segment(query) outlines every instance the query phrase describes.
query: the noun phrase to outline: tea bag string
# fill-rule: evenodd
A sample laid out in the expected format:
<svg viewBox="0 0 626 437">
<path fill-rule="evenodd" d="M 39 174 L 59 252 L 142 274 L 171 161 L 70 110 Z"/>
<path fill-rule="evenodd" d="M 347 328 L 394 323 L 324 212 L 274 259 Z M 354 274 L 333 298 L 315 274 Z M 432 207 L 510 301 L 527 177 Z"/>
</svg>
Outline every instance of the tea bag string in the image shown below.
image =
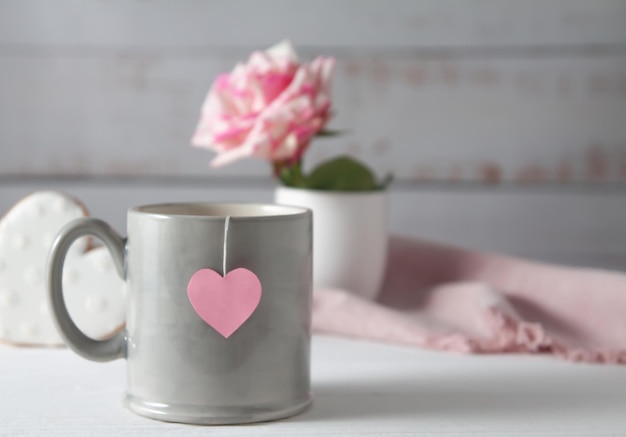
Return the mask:
<svg viewBox="0 0 626 437">
<path fill-rule="evenodd" d="M 227 255 L 228 237 L 229 225 L 231 216 L 226 216 L 224 226 L 223 249 L 223 276 L 226 276 L 227 272 Z"/>
</svg>

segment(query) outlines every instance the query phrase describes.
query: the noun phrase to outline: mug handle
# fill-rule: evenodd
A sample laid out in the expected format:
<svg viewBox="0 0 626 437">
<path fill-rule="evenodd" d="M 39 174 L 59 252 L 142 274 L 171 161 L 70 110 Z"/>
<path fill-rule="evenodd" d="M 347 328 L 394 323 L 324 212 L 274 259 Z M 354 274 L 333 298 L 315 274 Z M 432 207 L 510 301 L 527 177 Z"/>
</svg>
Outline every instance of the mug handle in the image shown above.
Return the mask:
<svg viewBox="0 0 626 437">
<path fill-rule="evenodd" d="M 111 255 L 117 271 L 121 278 L 125 280 L 125 240 L 104 221 L 93 218 L 82 218 L 70 222 L 61 230 L 53 244 L 48 260 L 47 275 L 48 296 L 55 324 L 61 336 L 69 347 L 80 356 L 93 361 L 104 362 L 126 357 L 126 346 L 127 338 L 125 329 L 119 332 L 111 338 L 104 340 L 96 340 L 87 336 L 78 328 L 69 315 L 64 299 L 62 282 L 63 274 L 63 267 L 67 252 L 74 241 L 79 238 L 88 235 L 94 236 L 101 240 L 108 249 Z"/>
</svg>

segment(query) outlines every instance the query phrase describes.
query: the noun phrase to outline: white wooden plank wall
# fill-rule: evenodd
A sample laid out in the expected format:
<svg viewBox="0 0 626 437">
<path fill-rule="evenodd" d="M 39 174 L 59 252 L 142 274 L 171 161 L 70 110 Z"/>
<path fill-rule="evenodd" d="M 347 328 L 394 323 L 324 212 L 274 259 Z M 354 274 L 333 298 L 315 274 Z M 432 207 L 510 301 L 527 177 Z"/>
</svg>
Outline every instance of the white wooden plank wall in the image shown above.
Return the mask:
<svg viewBox="0 0 626 437">
<path fill-rule="evenodd" d="M 314 144 L 308 164 L 341 153 L 353 154 L 371 163 L 379 172 L 392 171 L 399 178 L 393 189 L 391 229 L 397 232 L 479 248 L 568 263 L 626 269 L 626 0 L 423 0 L 264 1 L 150 0 L 0 0 L 0 210 L 6 210 L 21 196 L 35 189 L 60 188 L 82 197 L 93 212 L 122 227 L 124 209 L 136 203 L 190 199 L 270 200 L 272 186 L 265 163 L 246 161 L 215 172 L 206 167 L 211 154 L 187 146 L 206 90 L 217 73 L 228 70 L 252 50 L 265 47 L 289 36 L 305 58 L 327 53 L 339 59 L 334 90 L 337 115 L 332 126 L 350 131 L 343 137 Z"/>
</svg>

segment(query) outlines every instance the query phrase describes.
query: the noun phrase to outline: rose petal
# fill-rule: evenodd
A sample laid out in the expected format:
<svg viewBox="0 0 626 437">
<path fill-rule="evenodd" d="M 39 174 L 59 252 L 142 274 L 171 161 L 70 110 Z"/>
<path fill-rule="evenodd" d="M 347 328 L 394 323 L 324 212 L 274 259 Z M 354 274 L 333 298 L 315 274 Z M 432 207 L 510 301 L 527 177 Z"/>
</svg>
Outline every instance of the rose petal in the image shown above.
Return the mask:
<svg viewBox="0 0 626 437">
<path fill-rule="evenodd" d="M 231 73 L 218 76 L 203 103 L 202 113 L 191 141 L 193 146 L 209 148 L 220 154 L 211 162 L 211 166 L 220 166 L 245 157 L 254 156 L 271 161 L 298 159 L 307 148 L 313 136 L 322 129 L 330 117 L 331 100 L 330 91 L 330 81 L 334 65 L 334 58 L 319 57 L 309 64 L 298 64 L 296 52 L 290 42 L 285 41 L 264 52 L 253 52 L 246 64 L 238 64 Z"/>
</svg>

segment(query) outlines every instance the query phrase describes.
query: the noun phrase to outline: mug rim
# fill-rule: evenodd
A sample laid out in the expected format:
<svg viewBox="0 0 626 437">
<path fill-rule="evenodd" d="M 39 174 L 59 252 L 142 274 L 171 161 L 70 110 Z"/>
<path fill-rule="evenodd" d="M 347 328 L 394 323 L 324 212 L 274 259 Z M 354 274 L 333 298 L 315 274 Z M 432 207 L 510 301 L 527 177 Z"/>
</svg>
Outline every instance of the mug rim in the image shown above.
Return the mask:
<svg viewBox="0 0 626 437">
<path fill-rule="evenodd" d="M 140 205 L 128 209 L 129 214 L 137 214 L 143 216 L 165 219 L 174 219 L 181 218 L 201 220 L 223 220 L 228 216 L 233 220 L 242 221 L 279 220 L 300 218 L 313 214 L 309 208 L 271 203 L 247 202 L 192 201 L 186 202 L 170 202 Z M 256 212 L 245 213 L 245 209 Z M 211 208 L 215 209 L 215 213 L 210 213 Z M 199 211 L 204 208 L 206 212 Z M 225 212 L 232 209 L 231 213 Z M 175 212 L 180 209 L 180 212 Z"/>
</svg>

